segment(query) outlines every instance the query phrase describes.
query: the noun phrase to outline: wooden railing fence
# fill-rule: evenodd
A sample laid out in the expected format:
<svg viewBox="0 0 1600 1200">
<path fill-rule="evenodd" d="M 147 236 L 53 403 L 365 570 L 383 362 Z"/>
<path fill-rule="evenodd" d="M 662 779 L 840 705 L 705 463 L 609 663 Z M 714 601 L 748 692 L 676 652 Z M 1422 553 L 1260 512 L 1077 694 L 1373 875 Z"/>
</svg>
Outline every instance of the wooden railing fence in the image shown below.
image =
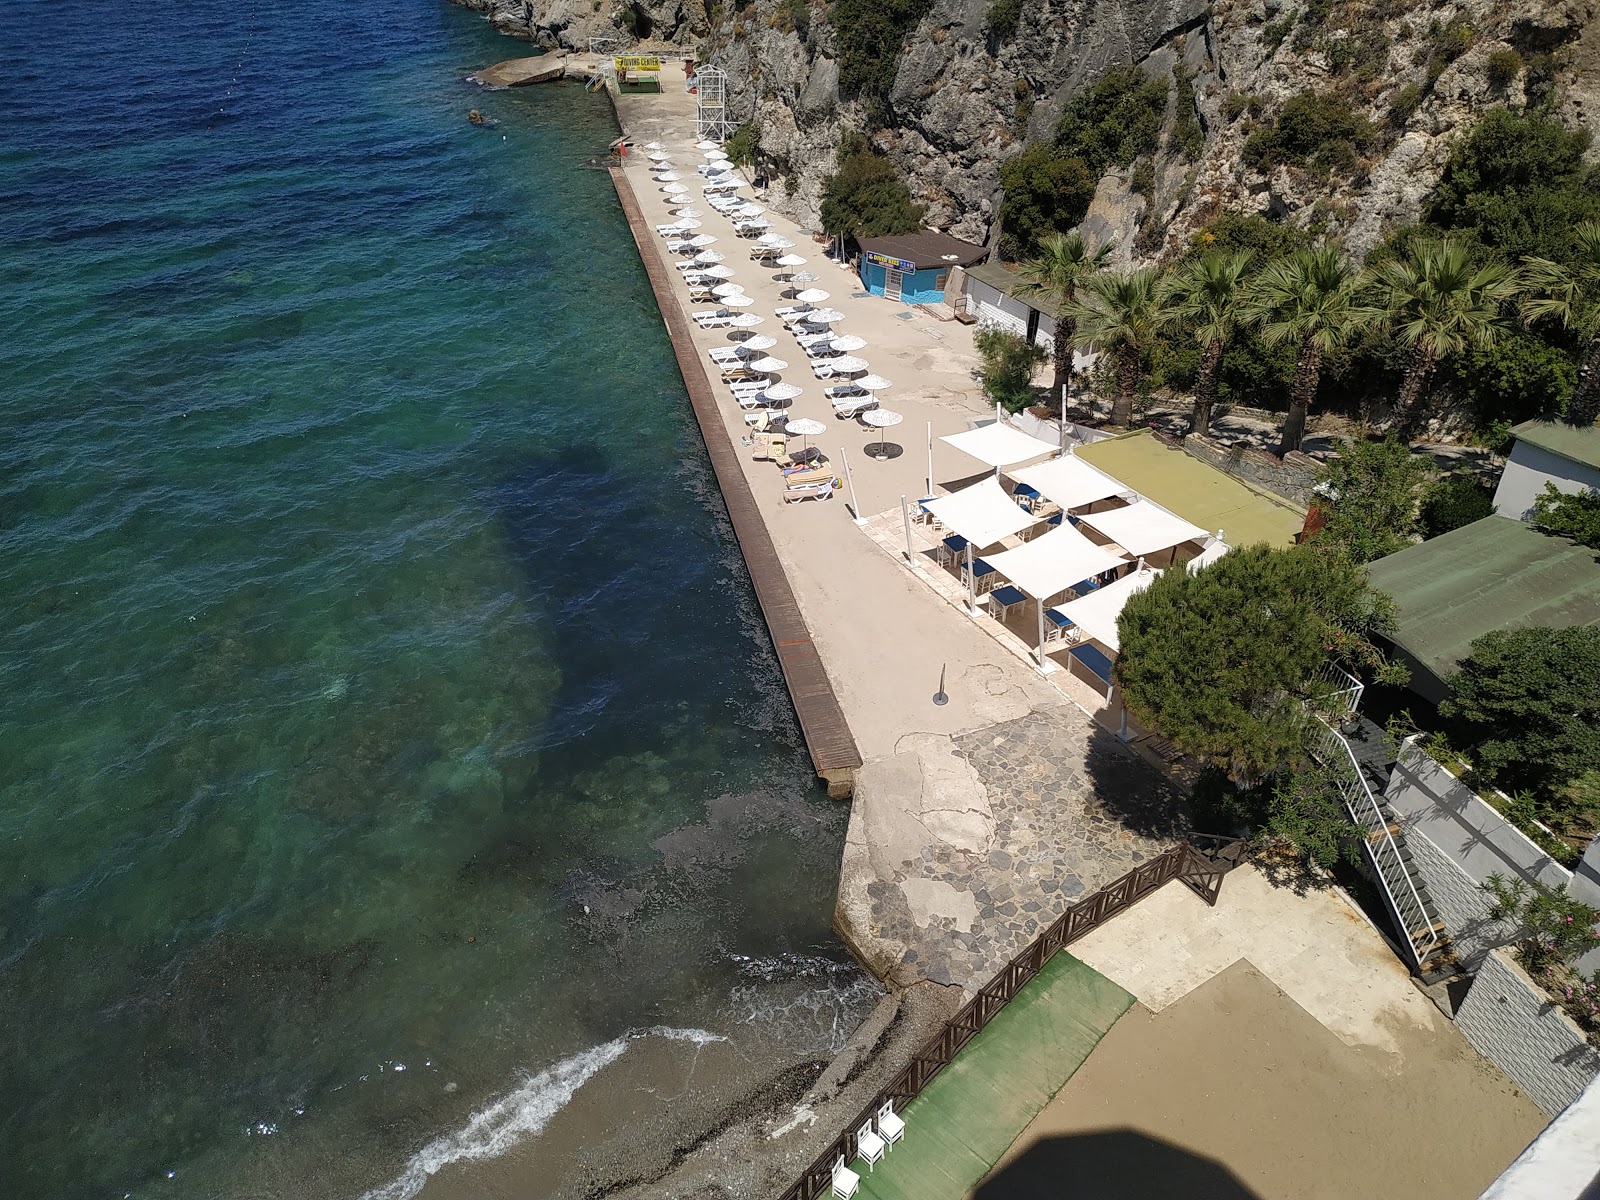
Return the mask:
<svg viewBox="0 0 1600 1200">
<path fill-rule="evenodd" d="M 1224 876 L 1244 859 L 1246 846 L 1242 841 L 1193 833 L 1189 838 L 1147 861 L 1067 910 L 976 993 L 915 1056 L 783 1194 L 780 1200 L 813 1200 L 831 1190 L 833 1163 L 842 1155 L 848 1164 L 856 1158 L 856 1130 L 874 1118 L 886 1101 L 893 1101 L 897 1112 L 918 1095 L 1048 962 L 1058 952 L 1175 878 L 1186 885 L 1210 905 L 1215 905 Z"/>
</svg>

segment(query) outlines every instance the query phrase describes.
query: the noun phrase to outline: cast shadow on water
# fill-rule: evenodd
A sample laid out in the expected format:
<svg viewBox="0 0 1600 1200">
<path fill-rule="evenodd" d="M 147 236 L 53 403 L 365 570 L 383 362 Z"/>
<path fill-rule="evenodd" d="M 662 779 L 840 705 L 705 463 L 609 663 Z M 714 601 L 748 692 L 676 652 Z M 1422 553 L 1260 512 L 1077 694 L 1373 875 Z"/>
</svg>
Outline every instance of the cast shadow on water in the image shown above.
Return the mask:
<svg viewBox="0 0 1600 1200">
<path fill-rule="evenodd" d="M 1158 1138 L 1127 1128 L 1045 1138 L 989 1178 L 974 1192 L 974 1200 L 1054 1200 L 1070 1193 L 1110 1200 L 1262 1200 L 1222 1163 Z"/>
</svg>

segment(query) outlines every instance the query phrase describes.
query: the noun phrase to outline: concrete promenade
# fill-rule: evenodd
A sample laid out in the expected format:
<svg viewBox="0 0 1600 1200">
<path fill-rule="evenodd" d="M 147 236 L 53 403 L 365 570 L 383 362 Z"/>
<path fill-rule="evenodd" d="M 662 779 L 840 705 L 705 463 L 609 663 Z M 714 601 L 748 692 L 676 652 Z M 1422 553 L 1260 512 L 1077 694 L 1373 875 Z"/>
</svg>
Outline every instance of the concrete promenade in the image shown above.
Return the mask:
<svg viewBox="0 0 1600 1200">
<path fill-rule="evenodd" d="M 969 618 L 855 523 L 849 489 L 824 500 L 784 504 L 778 468 L 750 457 L 742 412 L 714 374 L 705 374 L 729 444 L 866 765 L 858 773 L 836 917 L 838 930 L 874 972 L 902 987 L 925 979 L 975 989 L 1080 893 L 1093 891 L 1165 846 L 1175 802 L 1161 778 L 1086 715 L 1096 693 L 1070 694 L 1064 672 L 1041 678 L 995 622 Z M 758 266 L 728 220 L 707 205 L 701 193 L 703 154 L 694 147 L 694 102 L 668 70 L 664 94 L 617 96 L 618 115 L 634 147 L 614 177 L 649 229 L 640 248 L 672 288 L 662 307 L 698 311 L 655 230 L 684 202 L 701 211 L 699 233 L 710 235 L 764 322 L 754 330 L 778 340 L 769 353 L 790 363 L 781 378 L 804 389 L 789 412 L 825 422 L 829 432 L 814 438 L 842 476 L 846 459 L 861 513 L 893 512 L 927 493 L 927 442 L 993 415 L 974 378 L 978 364 L 969 328 L 863 292 L 852 270 L 829 260 L 810 233 L 768 208 L 772 229 L 790 240 L 844 319 L 834 328 L 866 339 L 858 355 L 894 384 L 880 402 L 905 418 L 887 433 L 905 452 L 881 463 L 864 454 L 879 432 L 833 414 L 798 345 L 773 313 L 790 301 L 774 268 Z M 705 331 L 673 315 L 668 320 L 688 376 L 707 371 L 710 350 L 735 344 L 727 331 Z M 983 475 L 983 465 L 934 440 L 934 483 L 946 489 Z M 653 177 L 639 145 L 660 141 L 688 190 L 675 202 Z M 948 704 L 932 702 L 942 680 Z"/>
</svg>

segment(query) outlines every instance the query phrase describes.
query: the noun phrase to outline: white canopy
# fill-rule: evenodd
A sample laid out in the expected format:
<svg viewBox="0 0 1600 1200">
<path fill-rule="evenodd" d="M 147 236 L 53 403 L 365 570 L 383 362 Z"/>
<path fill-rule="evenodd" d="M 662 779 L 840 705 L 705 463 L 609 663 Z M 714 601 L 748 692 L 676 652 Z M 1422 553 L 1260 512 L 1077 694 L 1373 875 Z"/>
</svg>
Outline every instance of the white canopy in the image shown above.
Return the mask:
<svg viewBox="0 0 1600 1200">
<path fill-rule="evenodd" d="M 1080 520 L 1109 538 L 1133 555 L 1146 555 L 1190 541 L 1205 541 L 1211 534 L 1147 500 L 1141 499 L 1124 507 L 1082 516 Z"/>
<path fill-rule="evenodd" d="M 1127 559 L 1091 542 L 1070 525 L 1065 524 L 1028 542 L 1017 548 L 986 556 L 985 560 L 1007 579 L 1030 596 L 1044 601 L 1083 580 L 1125 563 Z"/>
<path fill-rule="evenodd" d="M 1147 589 L 1161 571 L 1147 568 L 1129 574 L 1080 598 L 1056 607 L 1056 611 L 1073 621 L 1085 635 L 1098 641 L 1115 651 L 1119 649 L 1117 622 L 1119 615 L 1131 597 Z"/>
<path fill-rule="evenodd" d="M 1010 473 L 1012 478 L 1036 489 L 1044 497 L 1067 511 L 1123 493 L 1131 493 L 1133 489 L 1071 454 Z"/>
<path fill-rule="evenodd" d="M 1035 519 L 1020 508 L 994 478 L 987 478 L 978 483 L 946 496 L 924 502 L 925 507 L 945 525 L 977 547 L 990 545 L 1033 524 Z"/>
<path fill-rule="evenodd" d="M 1193 574 L 1215 562 L 1230 551 L 1231 547 L 1225 542 L 1213 539 L 1210 545 L 1206 546 L 1202 553 L 1185 564 L 1189 573 Z"/>
<path fill-rule="evenodd" d="M 941 440 L 993 467 L 1000 467 L 1057 452 L 1057 446 L 1022 432 L 1006 424 L 997 421 L 963 433 L 943 436 Z"/>
</svg>

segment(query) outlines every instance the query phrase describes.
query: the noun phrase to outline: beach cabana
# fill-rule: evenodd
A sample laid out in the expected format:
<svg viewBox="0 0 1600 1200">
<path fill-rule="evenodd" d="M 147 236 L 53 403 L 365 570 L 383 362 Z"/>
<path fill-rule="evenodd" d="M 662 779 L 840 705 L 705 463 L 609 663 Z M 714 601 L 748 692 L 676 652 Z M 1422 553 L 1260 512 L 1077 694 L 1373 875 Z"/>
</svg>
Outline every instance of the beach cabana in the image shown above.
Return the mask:
<svg viewBox="0 0 1600 1200">
<path fill-rule="evenodd" d="M 995 479 L 989 478 L 961 490 L 939 498 L 923 501 L 923 507 L 964 541 L 969 607 L 973 615 L 981 615 L 977 607 L 973 575 L 973 546 L 991 545 L 1032 525 L 1035 519 L 1020 508 Z"/>
<path fill-rule="evenodd" d="M 1117 622 L 1121 612 L 1131 597 L 1147 589 L 1161 571 L 1146 567 L 1141 568 L 1082 597 L 1057 607 L 1054 611 L 1077 626 L 1085 636 L 1106 646 L 1114 653 L 1120 649 Z M 1111 698 L 1113 685 L 1109 668 L 1110 660 L 1098 655 L 1106 663 L 1102 671 L 1080 654 L 1080 659 L 1091 672 L 1105 683 L 1107 700 Z M 1076 652 L 1070 647 L 1067 652 L 1070 660 Z"/>
<path fill-rule="evenodd" d="M 1132 555 L 1146 557 L 1190 541 L 1203 542 L 1210 537 L 1209 533 L 1148 500 L 1140 499 L 1126 506 L 1080 517 L 1079 521 L 1107 537 Z"/>
<path fill-rule="evenodd" d="M 1035 489 L 1043 498 L 1056 504 L 1065 512 L 1119 495 L 1133 495 L 1133 489 L 1070 453 L 1046 462 L 1012 472 L 1012 478 Z"/>
<path fill-rule="evenodd" d="M 1047 665 L 1045 647 L 1045 608 L 1048 600 L 1082 581 L 1126 564 L 1126 557 L 1093 543 L 1070 525 L 1064 524 L 1018 547 L 985 557 L 986 561 L 1023 593 L 1035 600 L 1038 626 L 1037 654 L 1040 672 L 1054 669 Z"/>
<path fill-rule="evenodd" d="M 1055 444 L 1034 437 L 998 420 L 962 433 L 942 436 L 940 440 L 949 444 L 999 471 L 1003 467 L 1047 455 L 1055 454 L 1058 448 Z"/>
</svg>

